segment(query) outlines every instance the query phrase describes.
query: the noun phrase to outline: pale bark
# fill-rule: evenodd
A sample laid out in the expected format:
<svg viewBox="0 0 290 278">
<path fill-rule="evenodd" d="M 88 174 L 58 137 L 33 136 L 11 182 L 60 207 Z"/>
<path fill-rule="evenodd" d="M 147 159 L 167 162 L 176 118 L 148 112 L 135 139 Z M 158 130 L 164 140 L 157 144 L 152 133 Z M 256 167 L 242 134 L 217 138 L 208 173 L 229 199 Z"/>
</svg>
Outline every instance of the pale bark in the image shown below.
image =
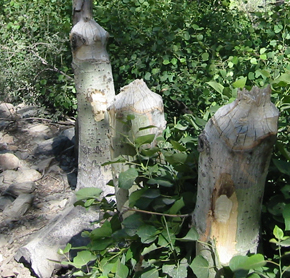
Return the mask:
<svg viewBox="0 0 290 278">
<path fill-rule="evenodd" d="M 108 54 L 106 50 L 106 46 L 109 35 L 103 28 L 92 19 L 92 6 L 91 2 L 87 0 L 81 1 L 74 1 L 74 22 L 77 22 L 72 29 L 70 35 L 73 57 L 73 65 L 75 77 L 75 84 L 77 93 L 78 109 L 78 176 L 77 189 L 94 186 L 100 188 L 104 191 L 104 196 L 108 193 L 113 193 L 113 190 L 105 184 L 112 178 L 110 166 L 101 167 L 102 164 L 110 160 L 109 122 L 107 108 L 113 101 L 115 93 L 114 90 L 112 72 Z"/>
<path fill-rule="evenodd" d="M 200 235 L 200 241 L 210 244 L 198 244 L 196 251 L 211 262 L 211 266 L 218 267 L 212 269 L 211 277 L 216 277 L 216 271 L 222 265 L 227 265 L 232 257 L 236 255 L 245 255 L 249 252 L 256 253 L 259 241 L 259 228 L 261 208 L 265 182 L 271 155 L 271 151 L 276 138 L 277 131 L 278 111 L 270 101 L 271 87 L 263 89 L 255 87 L 249 93 L 246 89 L 239 91 L 237 99 L 233 102 L 220 108 L 207 124 L 199 139 L 199 172 L 197 202 L 193 217 L 194 223 Z"/>
<path fill-rule="evenodd" d="M 116 97 L 115 101 L 109 109 L 112 129 L 112 158 L 116 158 L 121 155 L 125 157 L 130 161 L 133 157 L 129 155 L 135 155 L 130 146 L 129 141 L 133 142 L 137 137 L 150 134 L 154 134 L 156 137 L 162 133 L 166 125 L 163 102 L 161 96 L 149 90 L 149 89 L 143 80 L 136 80 L 122 88 L 120 92 Z M 128 166 L 122 163 L 112 164 L 116 192 L 117 206 L 118 210 L 122 211 L 123 206 L 129 206 L 127 204 L 129 192 L 128 190 L 118 188 L 118 179 L 119 173 L 128 169 Z M 127 116 L 132 114 L 135 118 L 127 122 Z M 149 128 L 144 130 L 140 130 L 141 127 L 156 126 L 153 128 Z M 155 144 L 153 140 L 152 145 Z"/>
</svg>

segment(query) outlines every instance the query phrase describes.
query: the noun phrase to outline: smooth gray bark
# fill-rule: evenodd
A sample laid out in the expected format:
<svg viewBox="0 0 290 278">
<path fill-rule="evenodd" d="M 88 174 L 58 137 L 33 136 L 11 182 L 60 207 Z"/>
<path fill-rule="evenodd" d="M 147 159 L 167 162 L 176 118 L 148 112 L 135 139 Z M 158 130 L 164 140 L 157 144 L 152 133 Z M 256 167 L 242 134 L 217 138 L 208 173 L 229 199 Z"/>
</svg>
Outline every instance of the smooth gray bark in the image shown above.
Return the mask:
<svg viewBox="0 0 290 278">
<path fill-rule="evenodd" d="M 250 92 L 246 90 L 239 91 L 237 99 L 233 102 L 220 108 L 207 124 L 199 139 L 199 172 L 197 202 L 193 217 L 195 225 L 200 235 L 200 241 L 206 243 L 197 245 L 197 252 L 210 261 L 212 265 L 218 268 L 212 268 L 211 277 L 216 277 L 216 271 L 222 265 L 227 265 L 232 257 L 236 255 L 245 255 L 249 252 L 256 253 L 259 241 L 259 229 L 260 217 L 264 188 L 273 145 L 276 139 L 278 118 L 279 113 L 275 106 L 271 103 L 270 98 L 271 91 L 270 87 L 263 89 L 255 87 Z"/>
<path fill-rule="evenodd" d="M 143 80 L 136 80 L 122 88 L 120 92 L 116 97 L 115 102 L 109 108 L 112 130 L 112 138 L 111 142 L 112 148 L 112 159 L 116 158 L 121 155 L 127 158 L 128 161 L 132 160 L 132 146 L 130 146 L 129 141 L 133 142 L 137 137 L 150 134 L 154 134 L 155 138 L 162 133 L 165 127 L 166 123 L 164 116 L 164 108 L 161 96 L 151 91 L 147 86 Z M 124 189 L 118 188 L 118 179 L 119 173 L 128 169 L 128 166 L 122 163 L 112 165 L 113 174 L 116 193 L 117 207 L 120 212 L 122 209 L 128 200 L 129 191 Z M 133 115 L 134 119 L 127 121 L 127 116 Z M 156 126 L 151 128 L 140 130 L 140 128 L 148 127 L 149 126 Z"/>
<path fill-rule="evenodd" d="M 111 66 L 108 54 L 106 50 L 106 46 L 109 35 L 103 28 L 92 19 L 91 2 L 87 0 L 75 1 L 74 6 L 74 22 L 77 22 L 72 29 L 70 35 L 73 57 L 73 64 L 78 105 L 78 176 L 77 189 L 85 187 L 97 187 L 102 189 L 105 195 L 113 192 L 113 189 L 106 185 L 108 181 L 112 179 L 111 166 L 100 166 L 105 162 L 110 161 L 109 119 L 107 111 L 108 106 L 113 102 L 115 94 Z"/>
</svg>

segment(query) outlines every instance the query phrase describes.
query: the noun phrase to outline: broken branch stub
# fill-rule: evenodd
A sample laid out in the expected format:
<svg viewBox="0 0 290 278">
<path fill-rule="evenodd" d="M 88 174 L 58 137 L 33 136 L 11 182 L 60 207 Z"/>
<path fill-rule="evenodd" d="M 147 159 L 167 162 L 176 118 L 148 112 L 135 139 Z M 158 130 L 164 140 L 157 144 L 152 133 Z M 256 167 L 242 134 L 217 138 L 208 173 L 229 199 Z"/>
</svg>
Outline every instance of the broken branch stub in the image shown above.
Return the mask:
<svg viewBox="0 0 290 278">
<path fill-rule="evenodd" d="M 259 240 L 259 229 L 260 217 L 264 188 L 273 145 L 276 139 L 278 119 L 279 112 L 270 100 L 271 87 L 261 89 L 253 87 L 251 91 L 243 90 L 238 92 L 238 96 L 235 101 L 220 108 L 207 124 L 199 139 L 199 171 L 197 201 L 193 217 L 193 221 L 200 235 L 200 241 L 206 244 L 199 243 L 196 251 L 210 261 L 212 265 L 227 265 L 232 257 L 236 255 L 245 255 L 249 252 L 256 253 Z"/>
<path fill-rule="evenodd" d="M 109 131 L 109 121 L 107 109 L 109 105 L 113 102 L 115 94 L 114 90 L 112 72 L 108 54 L 106 50 L 106 46 L 109 35 L 106 31 L 89 16 L 84 16 L 88 13 L 84 11 L 72 29 L 70 35 L 73 57 L 73 64 L 78 105 L 78 161 L 79 163 L 77 189 L 94 186 L 100 188 L 104 191 L 104 195 L 114 192 L 106 185 L 108 181 L 112 179 L 111 170 L 111 166 L 100 166 L 104 163 L 110 160 L 110 141 L 108 137 Z M 89 3 L 85 0 L 83 5 L 76 6 L 76 9 L 90 9 Z"/>
<path fill-rule="evenodd" d="M 112 130 L 112 138 L 111 142 L 112 150 L 112 159 L 116 158 L 121 155 L 125 156 L 129 161 L 133 159 L 134 153 L 131 142 L 133 143 L 137 137 L 151 134 L 155 135 L 155 138 L 162 133 L 166 125 L 164 114 L 164 108 L 163 101 L 161 96 L 151 91 L 143 80 L 136 80 L 122 88 L 120 92 L 116 97 L 114 103 L 109 108 Z M 128 199 L 129 190 L 118 188 L 118 179 L 119 173 L 128 169 L 128 166 L 122 163 L 112 164 L 114 181 L 116 191 L 117 207 L 120 212 Z M 151 145 L 154 145 L 155 139 L 154 139 Z M 145 127 L 149 127 L 150 128 L 142 129 Z"/>
</svg>

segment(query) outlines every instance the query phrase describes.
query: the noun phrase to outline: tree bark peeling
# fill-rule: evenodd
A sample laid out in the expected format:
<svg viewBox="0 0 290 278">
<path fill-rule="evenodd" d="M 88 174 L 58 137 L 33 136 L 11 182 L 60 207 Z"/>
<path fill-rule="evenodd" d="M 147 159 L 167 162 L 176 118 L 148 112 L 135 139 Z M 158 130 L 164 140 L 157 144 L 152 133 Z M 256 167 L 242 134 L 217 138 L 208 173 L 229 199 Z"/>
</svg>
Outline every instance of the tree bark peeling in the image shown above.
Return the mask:
<svg viewBox="0 0 290 278">
<path fill-rule="evenodd" d="M 199 138 L 199 172 L 197 202 L 193 217 L 193 221 L 199 233 L 201 242 L 197 247 L 197 251 L 211 262 L 211 266 L 227 265 L 232 257 L 236 255 L 245 255 L 249 252 L 256 253 L 259 239 L 259 223 L 265 182 L 271 155 L 271 151 L 276 138 L 278 117 L 278 111 L 270 100 L 270 87 L 263 89 L 255 87 L 250 92 L 246 90 L 239 91 L 237 99 L 232 103 L 221 107 L 209 121 Z M 215 278 L 216 272 L 210 276 Z"/>
</svg>

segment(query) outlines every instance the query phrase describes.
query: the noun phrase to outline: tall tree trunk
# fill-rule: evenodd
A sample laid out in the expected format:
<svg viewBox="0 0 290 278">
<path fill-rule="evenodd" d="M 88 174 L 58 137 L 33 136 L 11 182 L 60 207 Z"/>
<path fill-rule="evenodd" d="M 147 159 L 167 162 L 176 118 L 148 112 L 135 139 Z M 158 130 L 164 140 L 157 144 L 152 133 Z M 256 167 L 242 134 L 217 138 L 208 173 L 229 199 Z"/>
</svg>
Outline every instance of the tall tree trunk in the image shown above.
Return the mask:
<svg viewBox="0 0 290 278">
<path fill-rule="evenodd" d="M 75 77 L 75 84 L 77 93 L 78 109 L 78 176 L 77 189 L 94 186 L 100 188 L 104 191 L 104 196 L 108 193 L 113 193 L 112 189 L 106 185 L 108 181 L 112 179 L 111 166 L 100 166 L 110 159 L 109 121 L 107 110 L 108 106 L 112 103 L 115 95 L 111 67 L 108 54 L 106 50 L 106 46 L 109 35 L 103 28 L 92 19 L 92 2 L 88 0 L 81 1 L 74 1 L 73 5 L 74 11 L 74 26 L 71 31 L 70 36 L 73 58 L 73 65 Z"/>
<path fill-rule="evenodd" d="M 212 270 L 211 277 L 215 277 L 220 265 L 227 265 L 234 255 L 245 255 L 249 252 L 256 253 L 259 241 L 259 229 L 260 217 L 264 187 L 273 145 L 275 141 L 277 132 L 278 110 L 270 101 L 271 87 L 263 89 L 255 87 L 249 93 L 246 89 L 239 91 L 237 99 L 232 103 L 221 107 L 209 121 L 199 138 L 199 149 L 200 153 L 197 201 L 193 217 L 194 223 L 199 233 L 201 242 L 197 247 L 197 252 L 211 262 Z"/>
<path fill-rule="evenodd" d="M 112 158 L 116 158 L 121 155 L 127 158 L 129 161 L 133 159 L 134 152 L 128 140 L 133 142 L 137 137 L 150 134 L 154 134 L 155 138 L 162 133 L 165 127 L 166 123 L 164 116 L 164 108 L 162 98 L 157 94 L 149 90 L 149 89 L 143 80 L 136 80 L 122 88 L 115 101 L 109 109 L 110 116 L 112 123 Z M 121 172 L 127 170 L 128 166 L 122 163 L 112 164 L 114 179 L 114 183 L 116 191 L 117 208 L 121 212 L 123 207 L 128 200 L 129 191 L 118 187 L 118 177 Z M 140 130 L 140 128 L 148 127 L 150 126 L 156 126 L 154 127 Z M 129 121 L 127 118 L 129 115 Z"/>
</svg>

